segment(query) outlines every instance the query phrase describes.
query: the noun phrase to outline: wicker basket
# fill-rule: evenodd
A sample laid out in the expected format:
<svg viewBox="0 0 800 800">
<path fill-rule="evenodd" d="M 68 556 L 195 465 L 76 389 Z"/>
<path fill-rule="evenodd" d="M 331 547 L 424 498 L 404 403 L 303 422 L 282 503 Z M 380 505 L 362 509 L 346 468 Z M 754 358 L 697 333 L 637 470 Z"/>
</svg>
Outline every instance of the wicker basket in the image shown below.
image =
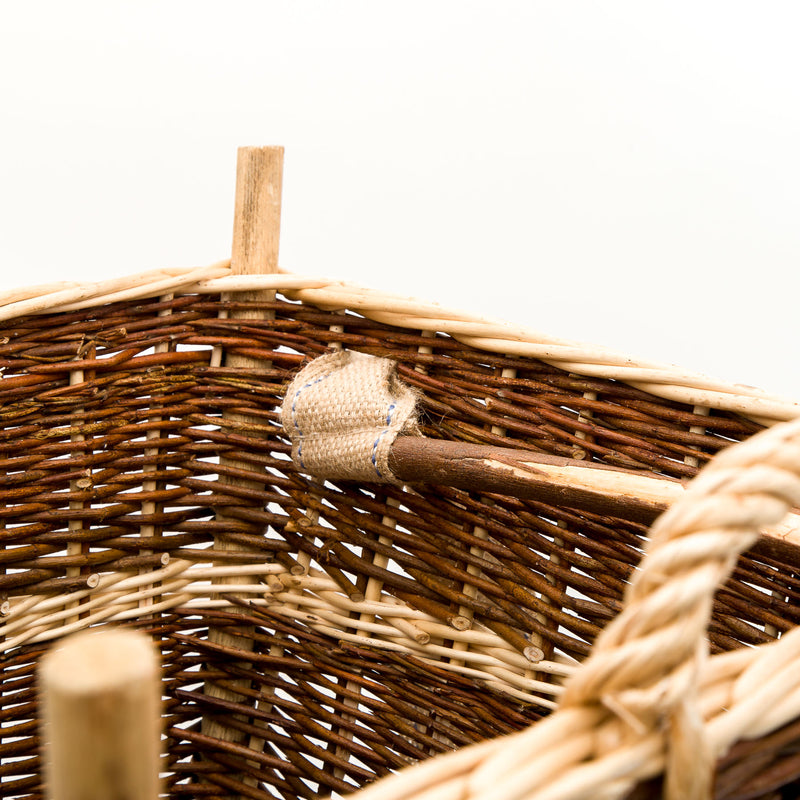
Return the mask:
<svg viewBox="0 0 800 800">
<path fill-rule="evenodd" d="M 241 150 L 233 264 L 149 273 L 103 284 L 38 287 L 2 298 L 0 341 L 3 492 L 0 594 L 3 680 L 0 713 L 0 793 L 4 797 L 41 797 L 36 668 L 43 655 L 66 635 L 91 627 L 130 627 L 147 632 L 160 649 L 163 673 L 166 792 L 175 797 L 315 798 L 347 793 L 388 775 L 367 797 L 546 797 L 652 797 L 666 767 L 673 796 L 702 796 L 707 764 L 717 798 L 795 797 L 800 791 L 800 708 L 788 669 L 800 605 L 800 536 L 793 518 L 775 527 L 787 508 L 797 503 L 796 425 L 798 404 L 745 388 L 384 293 L 276 271 L 279 177 L 265 175 L 264 150 Z M 473 479 L 377 483 L 309 476 L 292 461 L 290 440 L 279 419 L 287 386 L 307 362 L 337 349 L 388 358 L 418 399 L 417 442 L 448 442 L 463 448 L 512 448 L 526 457 L 553 456 L 572 470 L 593 464 L 669 486 L 682 497 L 658 523 L 645 568 L 629 583 L 649 538 L 646 515 L 621 494 L 596 507 L 584 498 Z M 722 449 L 723 456 L 691 492 L 682 486 Z"/>
</svg>

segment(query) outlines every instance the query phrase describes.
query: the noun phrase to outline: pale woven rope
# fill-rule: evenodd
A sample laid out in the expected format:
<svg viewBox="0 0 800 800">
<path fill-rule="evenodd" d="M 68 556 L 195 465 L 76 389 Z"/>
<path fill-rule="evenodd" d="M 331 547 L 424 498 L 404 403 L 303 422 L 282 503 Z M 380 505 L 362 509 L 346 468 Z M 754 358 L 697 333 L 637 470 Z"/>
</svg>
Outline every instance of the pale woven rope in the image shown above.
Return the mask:
<svg viewBox="0 0 800 800">
<path fill-rule="evenodd" d="M 624 611 L 600 634 L 590 657 L 569 679 L 557 712 L 523 732 L 438 757 L 379 782 L 353 796 L 363 800 L 577 800 L 621 798 L 640 781 L 666 771 L 666 796 L 672 800 L 704 800 L 710 796 L 714 761 L 742 738 L 759 738 L 800 716 L 800 633 L 797 628 L 770 645 L 708 657 L 706 634 L 715 588 L 728 577 L 738 554 L 755 540 L 759 526 L 778 523 L 789 508 L 800 503 L 800 420 L 774 427 L 719 454 L 691 484 L 688 492 L 656 522 L 645 559 L 629 586 Z"/>
<path fill-rule="evenodd" d="M 299 372 L 286 391 L 281 417 L 284 428 L 292 442 L 292 457 L 298 468 L 309 474 L 323 478 L 386 482 L 395 481 L 388 464 L 389 450 L 399 432 L 412 432 L 416 429 L 414 414 L 416 395 L 396 377 L 396 363 L 390 360 L 344 350 L 321 356 L 310 363 Z"/>
</svg>

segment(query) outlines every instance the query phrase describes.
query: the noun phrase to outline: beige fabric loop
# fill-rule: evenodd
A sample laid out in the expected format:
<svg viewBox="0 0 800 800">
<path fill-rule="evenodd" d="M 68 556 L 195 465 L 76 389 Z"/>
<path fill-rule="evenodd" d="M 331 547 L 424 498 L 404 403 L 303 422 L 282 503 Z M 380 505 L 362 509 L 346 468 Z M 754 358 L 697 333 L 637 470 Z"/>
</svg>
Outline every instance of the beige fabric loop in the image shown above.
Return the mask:
<svg viewBox="0 0 800 800">
<path fill-rule="evenodd" d="M 292 442 L 292 458 L 299 469 L 318 478 L 357 480 L 369 482 L 397 482 L 388 465 L 388 453 L 399 432 L 416 432 L 415 406 L 417 397 L 412 390 L 401 382 L 396 373 L 396 362 L 351 351 L 338 351 L 317 358 L 300 371 L 287 389 L 281 415 L 282 423 Z"/>
</svg>

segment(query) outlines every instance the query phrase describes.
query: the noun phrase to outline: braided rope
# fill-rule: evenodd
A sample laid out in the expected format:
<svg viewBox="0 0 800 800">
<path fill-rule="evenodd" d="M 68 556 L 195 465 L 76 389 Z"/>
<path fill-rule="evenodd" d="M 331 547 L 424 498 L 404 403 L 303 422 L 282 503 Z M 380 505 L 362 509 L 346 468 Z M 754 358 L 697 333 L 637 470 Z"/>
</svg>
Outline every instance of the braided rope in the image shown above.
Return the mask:
<svg viewBox="0 0 800 800">
<path fill-rule="evenodd" d="M 736 412 L 768 425 L 800 416 L 800 403 L 750 387 L 725 382 L 667 364 L 642 360 L 605 348 L 553 337 L 531 329 L 445 308 L 439 305 L 356 286 L 327 278 L 298 276 L 286 274 L 232 276 L 228 260 L 207 267 L 157 270 L 95 283 L 62 282 L 16 290 L 0 295 L 0 322 L 26 315 L 78 310 L 112 302 L 158 296 L 168 293 L 205 294 L 269 289 L 280 291 L 289 298 L 330 310 L 350 309 L 376 321 L 410 329 L 444 332 L 467 345 L 491 352 L 541 359 L 559 368 L 586 376 L 623 381 L 659 397 L 692 405 Z"/>
<path fill-rule="evenodd" d="M 759 526 L 776 524 L 792 506 L 800 503 L 800 424 L 799 420 L 770 429 L 719 454 L 690 485 L 689 491 L 654 524 L 648 551 L 627 592 L 625 609 L 597 639 L 591 657 L 569 678 L 557 713 L 525 731 L 458 754 L 451 765 L 449 755 L 385 780 L 357 794 L 358 800 L 391 800 L 411 797 L 435 800 L 456 797 L 472 800 L 575 800 L 623 797 L 638 781 L 666 772 L 665 793 L 670 800 L 709 798 L 714 762 L 736 740 L 765 735 L 800 714 L 800 676 L 794 665 L 800 653 L 800 630 L 796 629 L 771 645 L 709 658 L 705 635 L 715 589 L 730 574 L 738 554 L 755 540 Z"/>
</svg>

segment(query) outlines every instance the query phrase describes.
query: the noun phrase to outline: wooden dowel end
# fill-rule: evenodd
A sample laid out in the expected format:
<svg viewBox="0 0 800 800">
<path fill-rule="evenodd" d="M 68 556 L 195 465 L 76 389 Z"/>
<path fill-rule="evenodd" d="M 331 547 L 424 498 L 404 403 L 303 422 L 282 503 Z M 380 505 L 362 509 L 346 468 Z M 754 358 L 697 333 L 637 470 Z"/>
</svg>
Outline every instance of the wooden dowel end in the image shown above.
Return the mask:
<svg viewBox="0 0 800 800">
<path fill-rule="evenodd" d="M 49 652 L 42 661 L 39 674 L 42 697 L 42 721 L 45 756 L 45 779 L 47 800 L 107 800 L 114 797 L 130 800 L 157 800 L 159 793 L 159 772 L 161 721 L 161 694 L 159 662 L 150 638 L 135 631 L 108 629 L 75 634 Z"/>
<path fill-rule="evenodd" d="M 238 151 L 231 271 L 235 275 L 246 275 L 276 273 L 278 269 L 284 147 L 241 147 Z"/>
</svg>

